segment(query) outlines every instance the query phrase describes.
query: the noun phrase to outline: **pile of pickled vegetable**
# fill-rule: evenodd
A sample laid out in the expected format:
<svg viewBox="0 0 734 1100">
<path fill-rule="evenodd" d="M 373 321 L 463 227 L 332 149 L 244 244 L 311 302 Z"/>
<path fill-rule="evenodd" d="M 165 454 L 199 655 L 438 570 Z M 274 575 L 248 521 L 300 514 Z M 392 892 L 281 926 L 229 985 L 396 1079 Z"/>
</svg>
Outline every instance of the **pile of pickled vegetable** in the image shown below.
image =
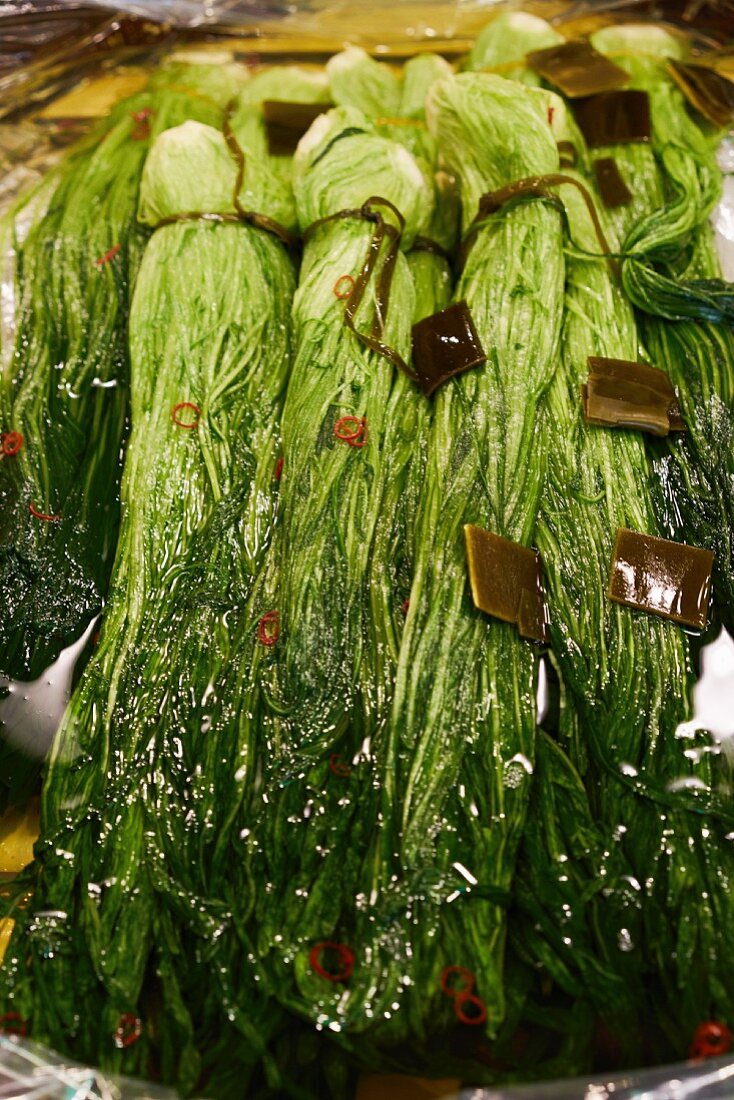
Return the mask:
<svg viewBox="0 0 734 1100">
<path fill-rule="evenodd" d="M 319 67 L 164 62 L 141 93 L 121 104 L 0 219 L 4 298 L 0 337 L 0 812 L 41 793 L 41 829 L 32 864 L 0 890 L 0 925 L 11 933 L 0 972 L 0 1031 L 28 1036 L 80 1061 L 214 1097 L 352 1097 L 360 1072 L 419 1075 L 475 1085 L 537 1080 L 726 1054 L 734 1025 L 734 777 L 726 743 L 696 722 L 692 698 L 701 646 L 734 621 L 734 287 L 722 279 L 709 220 L 721 192 L 715 151 L 731 120 L 734 87 L 679 36 L 649 25 L 617 25 L 571 41 L 543 20 L 517 11 L 493 19 L 458 66 L 427 53 L 394 68 L 350 48 Z M 2 709 L 74 644 L 81 653 L 70 700 L 46 760 L 41 736 L 13 734 Z"/>
</svg>

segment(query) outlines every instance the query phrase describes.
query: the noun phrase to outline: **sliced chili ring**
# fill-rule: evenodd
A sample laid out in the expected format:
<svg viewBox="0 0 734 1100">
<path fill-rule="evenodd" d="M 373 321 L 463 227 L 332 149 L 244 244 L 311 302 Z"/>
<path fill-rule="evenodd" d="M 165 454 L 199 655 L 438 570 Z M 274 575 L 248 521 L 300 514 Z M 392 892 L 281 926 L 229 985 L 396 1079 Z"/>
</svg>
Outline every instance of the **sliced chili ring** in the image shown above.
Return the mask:
<svg viewBox="0 0 734 1100">
<path fill-rule="evenodd" d="M 334 295 L 340 300 L 345 300 L 349 298 L 355 286 L 355 280 L 353 276 L 349 274 L 342 274 L 335 282 L 333 288 Z"/>
<path fill-rule="evenodd" d="M 201 415 L 201 411 L 200 407 L 192 402 L 185 401 L 177 404 L 171 409 L 171 420 L 179 427 L 189 430 L 194 429 L 198 426 Z M 188 410 L 193 411 L 193 421 L 187 422 L 181 419 L 178 414 L 183 410 Z"/>
<path fill-rule="evenodd" d="M 28 1035 L 28 1023 L 18 1011 L 12 1011 L 0 1016 L 0 1034 L 13 1035 L 24 1037 Z"/>
<path fill-rule="evenodd" d="M 357 447 L 362 447 L 368 442 L 368 435 L 367 422 L 366 418 L 360 418 L 353 415 L 346 415 L 339 418 L 335 424 L 333 431 L 335 438 L 352 446 Z"/>
<path fill-rule="evenodd" d="M 29 512 L 36 518 L 48 522 L 58 522 L 61 516 L 43 513 L 36 509 L 33 503 L 29 501 Z"/>
<path fill-rule="evenodd" d="M 115 1046 L 122 1049 L 129 1047 L 139 1040 L 142 1034 L 142 1020 L 132 1013 L 125 1013 L 120 1016 L 117 1028 L 114 1034 L 114 1040 Z"/>
<path fill-rule="evenodd" d="M 275 645 L 279 638 L 279 610 L 274 610 L 263 615 L 258 624 L 258 640 L 262 645 L 270 647 Z"/>
<path fill-rule="evenodd" d="M 7 456 L 12 456 L 18 453 L 21 449 L 24 442 L 24 438 L 20 432 L 12 431 L 2 435 L 2 453 Z"/>
<path fill-rule="evenodd" d="M 455 1014 L 461 1023 L 470 1026 L 479 1026 L 485 1023 L 487 1018 L 487 1011 L 485 1003 L 479 996 L 471 992 L 465 991 L 454 999 L 454 1010 Z M 466 1013 L 464 1005 L 472 1005 L 474 1010 L 470 1013 Z"/>
<path fill-rule="evenodd" d="M 107 252 L 96 260 L 95 261 L 96 266 L 101 269 L 106 264 L 113 259 L 121 250 L 121 244 L 116 244 Z"/>
<path fill-rule="evenodd" d="M 312 969 L 320 976 L 332 982 L 343 982 L 348 980 L 352 975 L 355 963 L 355 955 L 352 949 L 346 945 L 330 941 L 324 941 L 314 946 L 311 950 L 309 956 L 309 961 Z M 328 971 L 321 964 L 321 956 L 326 951 L 335 951 L 342 968 L 336 973 Z"/>
<path fill-rule="evenodd" d="M 470 970 L 464 967 L 455 965 L 449 965 L 443 968 L 440 977 L 440 983 L 442 992 L 447 996 L 453 998 L 470 993 L 474 988 L 474 975 Z M 453 978 L 461 979 L 464 984 L 456 987 L 452 982 Z"/>
<path fill-rule="evenodd" d="M 715 1021 L 708 1021 L 698 1026 L 693 1037 L 693 1042 L 689 1050 L 689 1056 L 694 1059 L 722 1056 L 730 1050 L 732 1045 L 732 1033 L 726 1024 Z"/>
<path fill-rule="evenodd" d="M 329 765 L 330 771 L 336 776 L 343 778 L 348 777 L 351 773 L 351 769 L 349 765 L 341 761 L 341 758 L 339 754 L 334 753 L 330 755 Z"/>
</svg>

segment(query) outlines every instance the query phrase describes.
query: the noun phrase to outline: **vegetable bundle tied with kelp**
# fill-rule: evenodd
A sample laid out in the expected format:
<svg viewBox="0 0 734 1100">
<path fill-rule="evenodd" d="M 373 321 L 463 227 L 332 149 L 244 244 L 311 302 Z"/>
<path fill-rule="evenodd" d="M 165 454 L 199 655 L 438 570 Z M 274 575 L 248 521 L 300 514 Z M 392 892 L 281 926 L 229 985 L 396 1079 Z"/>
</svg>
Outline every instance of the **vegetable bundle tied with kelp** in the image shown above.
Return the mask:
<svg viewBox="0 0 734 1100">
<path fill-rule="evenodd" d="M 607 591 L 615 535 L 619 526 L 650 534 L 659 534 L 648 486 L 649 468 L 642 436 L 584 424 L 579 392 L 588 374 L 588 355 L 635 360 L 638 341 L 633 314 L 606 262 L 568 258 L 561 366 L 548 398 L 548 431 L 552 443 L 537 539 L 547 573 L 552 641 L 565 681 L 577 700 L 593 765 L 588 777 L 595 815 L 608 826 L 611 851 L 617 845 L 639 885 L 637 889 L 617 878 L 621 906 L 616 955 L 619 971 L 627 976 L 632 963 L 648 973 L 648 993 L 656 970 L 662 983 L 671 982 L 664 1001 L 669 1050 L 656 1049 L 658 1058 L 684 1048 L 697 1023 L 707 1015 L 709 1002 L 731 949 L 731 931 L 715 912 L 720 885 L 709 877 L 714 866 L 725 866 L 731 857 L 721 829 L 701 812 L 722 804 L 718 792 L 723 776 L 706 733 L 677 737 L 678 726 L 689 717 L 691 678 L 686 640 L 679 626 L 610 603 Z M 593 251 L 594 230 L 580 197 L 563 194 L 573 242 Z M 628 1034 L 629 1009 L 621 997 L 613 1020 L 620 1038 Z M 718 1011 L 730 1010 L 729 993 Z M 675 977 L 671 977 L 671 957 L 676 958 Z M 605 891 L 612 888 L 607 867 Z M 682 999 L 674 990 L 686 987 Z"/>
<path fill-rule="evenodd" d="M 23 240 L 16 243 L 16 308 L 13 328 L 14 348 L 3 347 L 4 370 L 0 386 L 0 428 L 4 453 L 0 471 L 0 674 L 31 681 L 56 659 L 61 649 L 80 636 L 103 604 L 114 552 L 119 518 L 118 491 L 129 398 L 127 320 L 130 293 L 146 236 L 134 222 L 140 179 L 151 136 L 190 117 L 220 125 L 223 105 L 223 72 L 204 66 L 177 65 L 160 71 L 146 92 L 122 103 L 62 166 L 47 211 Z M 15 751 L 6 746 L 0 752 L 0 809 L 7 798 L 20 804 L 30 793 L 37 776 L 39 749 L 32 744 Z M 237 84 L 229 76 L 229 95 Z"/>
<path fill-rule="evenodd" d="M 636 988 L 620 968 L 616 952 L 598 951 L 598 942 L 617 944 L 619 927 L 629 922 L 629 903 L 617 880 L 629 867 L 595 823 L 586 792 L 567 751 L 583 764 L 564 734 L 563 749 L 543 734 L 539 743 L 528 818 L 522 838 L 509 922 L 511 950 L 507 1019 L 493 1048 L 494 1056 L 528 1077 L 588 1071 L 597 1015 L 611 1025 L 633 1017 Z M 520 11 L 499 16 L 479 35 L 467 67 L 480 68 L 502 57 L 513 62 L 512 79 L 537 86 L 537 77 L 522 62 L 528 50 L 552 45 L 561 38 L 547 23 Z M 570 390 L 562 356 L 549 393 L 544 433 L 548 449 L 548 479 L 558 473 L 559 457 L 574 456 L 574 443 L 568 439 L 569 422 L 556 432 L 558 398 Z M 579 134 L 560 97 L 547 93 L 544 105 L 560 148 L 579 145 Z M 585 305 L 569 302 L 569 289 L 578 279 L 577 247 L 588 245 L 586 238 L 577 241 L 567 212 L 565 336 L 570 316 L 586 317 Z M 600 268 L 601 300 L 623 301 L 604 260 L 588 265 L 593 276 Z M 571 185 L 559 188 L 557 183 L 546 190 L 569 202 L 578 216 L 586 210 L 581 193 Z M 532 1050 L 523 1048 L 519 1060 L 513 1045 L 516 1033 L 529 1025 L 536 1037 Z M 637 1037 L 631 1029 L 624 1031 L 625 1056 L 634 1063 Z M 576 407 L 561 401 L 561 409 L 570 413 L 573 428 Z M 564 709 L 576 727 L 574 707 L 566 702 Z M 550 610 L 552 632 L 558 627 L 554 606 Z M 571 485 L 578 483 L 575 467 L 567 473 Z M 644 452 L 639 448 L 644 479 L 646 475 Z M 600 246 L 592 226 L 593 251 Z M 542 518 L 535 542 L 541 546 Z M 541 516 L 546 506 L 546 491 L 541 499 Z M 590 499 L 586 507 L 592 510 L 599 506 Z M 586 651 L 579 659 L 592 659 Z"/>
<path fill-rule="evenodd" d="M 123 517 L 111 591 L 98 648 L 80 683 L 55 744 L 44 791 L 42 833 L 32 874 L 33 900 L 26 911 L 12 913 L 18 923 L 2 975 L 5 1006 L 26 1018 L 34 1037 L 101 1065 L 144 1073 L 150 1056 L 159 1062 L 163 1076 L 189 1091 L 199 1078 L 201 1046 L 210 1035 L 226 1034 L 226 1010 L 212 958 L 229 920 L 228 878 L 220 863 L 229 842 L 234 798 L 255 754 L 252 745 L 239 745 L 235 647 L 258 627 L 246 621 L 247 600 L 268 543 L 274 516 L 274 475 L 279 449 L 278 417 L 290 359 L 290 308 L 294 284 L 293 262 L 277 237 L 238 218 L 239 207 L 269 217 L 289 231 L 294 228 L 292 195 L 245 147 L 246 179 L 222 133 L 194 121 L 161 134 L 146 161 L 139 206 L 142 221 L 156 229 L 141 264 L 130 318 L 132 426 L 122 487 Z M 242 1045 L 243 1062 L 261 1056 L 255 1041 Z M 189 218 L 197 209 L 210 217 Z"/>
<path fill-rule="evenodd" d="M 716 579 L 713 594 L 728 628 L 734 627 L 734 550 L 731 539 L 734 516 L 734 423 L 734 336 L 729 325 L 686 318 L 668 323 L 648 314 L 658 312 L 656 295 L 651 295 L 649 307 L 644 298 L 634 299 L 641 308 L 640 333 L 650 360 L 671 376 L 688 432 L 654 445 L 656 479 L 653 487 L 656 510 L 668 537 L 708 547 L 715 552 Z M 593 38 L 597 48 L 616 57 L 631 72 L 632 86 L 650 94 L 652 143 L 621 144 L 599 150 L 600 154 L 613 156 L 634 197 L 634 201 L 609 212 L 621 239 L 639 235 L 638 225 L 652 225 L 670 205 L 672 195 L 676 205 L 685 208 L 678 250 L 673 249 L 660 269 L 672 279 L 713 279 L 719 269 L 707 216 L 720 184 L 714 160 L 715 137 L 704 124 L 697 125 L 680 93 L 663 67 L 666 58 L 681 59 L 681 41 L 661 29 L 636 25 L 599 31 Z M 685 179 L 670 175 L 671 148 L 680 160 L 695 167 Z M 647 56 L 635 59 L 635 50 Z"/>
<path fill-rule="evenodd" d="M 563 270 L 561 221 L 556 211 L 538 207 L 486 220 L 471 248 L 456 296 L 468 302 L 489 362 L 445 384 L 436 394 L 416 536 L 417 555 L 388 731 L 380 739 L 378 828 L 365 867 L 355 940 L 361 952 L 345 1003 L 376 1021 L 387 1039 L 410 1035 L 420 1045 L 437 1015 L 451 1021 L 450 1005 L 440 992 L 439 978 L 444 965 L 468 965 L 476 975 L 476 993 L 485 1001 L 489 1029 L 495 1030 L 503 1016 L 502 960 L 505 927 L 497 901 L 507 897 L 532 766 L 535 722 L 535 652 L 507 626 L 489 622 L 469 606 L 463 526 L 471 521 L 526 544 L 531 540 L 545 460 L 542 437 L 536 434 L 536 409 L 553 373 L 559 328 Z M 520 176 L 557 170 L 557 150 L 543 111 L 503 80 L 466 76 L 434 84 L 429 97 L 431 130 L 461 183 L 465 230 L 472 223 L 481 195 Z"/>
<path fill-rule="evenodd" d="M 372 591 L 374 553 L 390 576 L 395 568 L 392 553 L 404 554 L 410 526 L 412 462 L 420 460 L 420 437 L 427 412 L 422 396 L 389 359 L 364 345 L 360 334 L 408 359 L 410 327 L 415 313 L 414 283 L 403 251 L 430 223 L 434 200 L 433 183 L 405 148 L 377 134 L 368 119 L 354 108 L 338 108 L 316 121 L 299 146 L 294 162 L 298 213 L 306 244 L 294 311 L 297 351 L 283 416 L 284 463 L 281 484 L 281 530 L 277 603 L 281 626 L 270 706 L 277 715 L 263 821 L 265 876 L 272 885 L 259 914 L 261 951 L 275 947 L 286 959 L 287 982 L 296 952 L 300 1009 L 313 1015 L 332 991 L 326 983 L 316 984 L 308 963 L 309 947 L 353 907 L 352 862 L 371 817 L 344 779 L 351 759 L 375 729 L 385 709 L 398 642 L 400 593 L 387 591 L 387 577 Z M 355 332 L 345 323 L 356 286 L 364 289 L 353 319 Z M 370 771 L 369 745 L 354 770 Z M 383 513 L 389 501 L 397 514 Z"/>
<path fill-rule="evenodd" d="M 355 665 L 356 694 L 345 709 L 345 727 L 334 744 L 327 724 L 323 762 L 304 775 L 286 778 L 287 788 L 274 799 L 279 817 L 291 811 L 281 835 L 299 859 L 296 866 L 281 851 L 278 871 L 290 884 L 282 909 L 277 906 L 278 888 L 267 901 L 265 926 L 284 957 L 285 966 L 276 963 L 278 995 L 301 1012 L 321 1019 L 336 995 L 323 978 L 298 957 L 337 928 L 352 927 L 364 858 L 378 810 L 373 775 L 380 749 L 380 731 L 389 707 L 415 552 L 415 513 L 424 471 L 429 404 L 410 378 L 396 371 L 390 361 L 366 354 L 344 326 L 344 306 L 335 305 L 326 314 L 339 355 L 333 366 L 343 372 L 347 355 L 375 378 L 374 390 L 365 399 L 367 442 L 364 449 L 376 474 L 370 488 L 376 502 L 371 538 L 360 513 L 354 516 L 367 545 L 359 596 L 363 625 L 350 643 L 359 663 Z M 407 324 L 448 305 L 449 269 L 439 247 L 408 253 L 410 272 L 400 256 L 387 295 L 376 284 L 390 323 L 396 309 L 404 310 L 394 327 L 404 357 Z M 295 310 L 305 338 L 313 332 L 314 303 L 323 311 L 323 289 L 333 294 L 344 271 L 348 286 L 362 266 L 369 236 L 348 237 L 349 261 L 329 268 L 332 244 L 346 240 L 338 220 L 326 224 L 308 247 Z M 371 124 L 363 142 L 354 140 L 354 147 L 381 158 L 369 180 L 379 180 L 381 197 L 402 185 L 402 177 L 422 179 L 412 159 L 390 141 L 375 137 Z M 313 202 L 334 164 L 320 154 L 334 136 L 331 130 L 312 148 L 307 137 L 297 157 L 297 192 L 302 206 Z M 445 62 L 435 56 L 407 63 L 400 112 L 420 115 L 429 86 L 449 70 Z M 300 529 L 292 542 L 289 509 L 306 503 L 289 481 L 291 469 L 286 448 L 284 472 L 282 570 L 287 577 L 292 554 L 300 565 L 304 542 Z M 430 223 L 413 215 L 414 228 L 450 245 L 456 206 L 447 199 L 436 205 Z M 315 346 L 303 340 L 292 380 L 284 420 L 287 441 L 292 398 L 322 360 L 310 361 Z M 359 490 L 364 484 L 362 468 L 346 453 L 327 457 L 339 459 L 345 495 L 350 482 Z M 384 68 L 356 50 L 346 58 L 363 71 L 363 81 L 372 73 L 377 96 Z M 323 435 L 333 434 L 337 412 L 327 406 L 331 420 L 314 422 Z M 295 458 L 301 471 L 307 458 L 314 469 L 312 486 L 320 485 L 313 455 Z M 368 188 L 356 170 L 353 183 L 356 202 Z M 313 591 L 323 590 L 327 606 L 339 607 L 321 578 Z M 432 184 L 425 178 L 425 213 L 430 213 Z M 370 1026 L 357 1012 L 344 1023 L 357 1027 Z M 288 991 L 295 953 L 297 993 Z M 305 229 L 319 212 L 305 205 Z M 289 768 L 293 769 L 294 746 L 284 743 Z M 341 113 L 335 118 L 356 123 L 364 116 Z M 335 372 L 328 380 L 330 387 L 347 385 Z M 391 132 L 398 140 L 412 130 L 396 126 Z M 379 435 L 371 407 L 382 418 Z M 289 646 L 288 627 L 281 644 Z"/>
<path fill-rule="evenodd" d="M 596 852 L 596 889 L 604 888 L 605 907 L 611 917 L 595 943 L 601 959 L 624 981 L 602 991 L 593 970 L 583 967 L 586 989 L 633 1058 L 640 1059 L 639 1030 L 629 1026 L 635 1008 L 651 1001 L 667 1022 L 662 1034 L 649 1039 L 645 1057 L 669 1057 L 685 1047 L 697 1023 L 708 1014 L 712 1001 L 726 1017 L 732 997 L 722 976 L 731 938 L 722 883 L 712 871 L 727 867 L 731 856 L 721 828 L 701 812 L 722 807 L 718 786 L 729 777 L 714 760 L 709 735 L 677 734 L 689 712 L 690 677 L 686 641 L 678 627 L 609 603 L 606 592 L 615 533 L 619 526 L 656 534 L 657 527 L 649 489 L 649 467 L 641 435 L 592 427 L 583 422 L 580 386 L 587 380 L 589 355 L 635 360 L 638 340 L 633 313 L 608 260 L 587 258 L 598 250 L 597 232 L 578 188 L 562 186 L 557 190 L 565 208 L 573 251 L 567 256 L 565 308 L 561 362 L 548 396 L 549 471 L 536 536 L 547 572 L 552 642 L 567 687 L 577 700 L 592 764 L 586 776 L 595 815 L 606 834 L 607 853 Z M 540 833 L 528 829 L 523 852 L 537 891 L 519 891 L 520 906 L 536 919 L 554 903 L 559 935 L 577 914 L 562 904 L 563 896 L 543 873 L 544 852 Z M 562 987 L 579 962 L 578 936 L 568 934 L 543 961 Z M 580 166 L 586 166 L 586 152 L 568 121 L 564 106 L 554 97 L 554 127 L 560 140 L 573 140 Z M 533 928 L 519 930 L 527 948 L 538 938 Z M 557 876 L 559 883 L 569 881 L 565 861 Z M 615 249 L 614 230 L 606 225 L 607 239 Z M 584 178 L 568 168 L 568 174 L 583 184 Z"/>
</svg>

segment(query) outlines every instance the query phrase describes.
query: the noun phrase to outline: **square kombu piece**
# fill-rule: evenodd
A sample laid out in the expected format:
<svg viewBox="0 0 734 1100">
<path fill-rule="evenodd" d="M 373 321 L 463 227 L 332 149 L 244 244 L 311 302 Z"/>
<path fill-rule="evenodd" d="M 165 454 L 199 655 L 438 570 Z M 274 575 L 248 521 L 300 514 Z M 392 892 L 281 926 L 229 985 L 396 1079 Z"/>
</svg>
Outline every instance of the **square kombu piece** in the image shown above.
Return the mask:
<svg viewBox="0 0 734 1100">
<path fill-rule="evenodd" d="M 702 630 L 706 624 L 711 588 L 711 578 L 714 555 L 707 550 L 621 528 L 617 532 L 612 561 L 608 595 L 612 601 L 670 619 L 675 622 Z"/>
<path fill-rule="evenodd" d="M 606 207 L 612 209 L 629 204 L 633 196 L 622 176 L 616 161 L 613 157 L 596 158 L 593 162 L 593 168 L 599 192 Z"/>
<path fill-rule="evenodd" d="M 588 360 L 589 372 L 588 380 L 581 388 L 584 415 L 587 423 L 597 426 L 623 428 L 641 431 L 658 436 L 665 436 L 671 431 L 686 431 L 686 425 L 681 416 L 676 392 L 664 371 L 644 363 L 608 358 L 589 356 Z"/>
<path fill-rule="evenodd" d="M 465 301 L 461 301 L 416 323 L 412 328 L 413 368 L 417 377 L 417 383 L 426 396 L 430 396 L 444 382 L 450 378 L 484 363 L 487 359 L 474 325 L 468 305 Z"/>
<path fill-rule="evenodd" d="M 559 45 L 528 53 L 526 61 L 532 69 L 569 98 L 579 98 L 624 87 L 630 80 L 628 73 L 595 49 L 588 40 L 580 39 L 563 43 Z"/>
<path fill-rule="evenodd" d="M 734 115 L 734 83 L 722 74 L 707 66 L 671 60 L 668 65 L 670 73 L 690 104 L 711 123 L 720 129 L 728 125 Z"/>
<path fill-rule="evenodd" d="M 548 641 L 547 618 L 542 584 L 541 563 L 539 553 L 474 525 L 465 525 L 464 529 L 470 585 L 474 604 L 480 610 L 498 619 L 517 625 L 521 635 L 540 641 Z"/>
<path fill-rule="evenodd" d="M 574 104 L 574 115 L 589 148 L 617 144 L 646 143 L 651 141 L 651 119 L 648 92 L 634 90 L 621 90 L 592 95 Z"/>
</svg>

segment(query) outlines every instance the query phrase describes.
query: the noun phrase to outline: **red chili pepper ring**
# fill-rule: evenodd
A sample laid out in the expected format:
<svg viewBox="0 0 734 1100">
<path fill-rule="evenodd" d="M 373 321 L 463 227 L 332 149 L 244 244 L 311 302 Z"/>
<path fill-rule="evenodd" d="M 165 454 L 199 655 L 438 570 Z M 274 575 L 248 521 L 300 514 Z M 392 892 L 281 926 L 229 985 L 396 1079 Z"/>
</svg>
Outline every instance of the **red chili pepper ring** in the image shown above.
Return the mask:
<svg viewBox="0 0 734 1100">
<path fill-rule="evenodd" d="M 19 1012 L 12 1011 L 0 1016 L 0 1034 L 13 1035 L 24 1037 L 28 1034 L 28 1023 Z"/>
<path fill-rule="evenodd" d="M 442 971 L 440 977 L 440 983 L 442 992 L 447 996 L 453 998 L 470 993 L 474 988 L 474 975 L 470 970 L 464 967 L 455 965 L 447 965 Z M 453 985 L 453 978 L 459 979 L 464 983 L 461 985 Z"/>
<path fill-rule="evenodd" d="M 731 1031 L 725 1024 L 715 1021 L 707 1021 L 698 1026 L 694 1034 L 693 1041 L 689 1050 L 689 1056 L 693 1059 L 698 1059 L 721 1056 L 727 1053 L 731 1048 L 733 1035 Z"/>
<path fill-rule="evenodd" d="M 352 975 L 355 963 L 355 955 L 351 948 L 343 944 L 325 941 L 314 946 L 311 950 L 309 957 L 311 968 L 322 977 L 333 982 L 343 982 L 348 980 Z M 320 960 L 325 951 L 332 951 L 337 955 L 341 968 L 338 972 L 329 971 L 324 968 Z"/>
<path fill-rule="evenodd" d="M 275 645 L 279 638 L 279 610 L 274 610 L 263 615 L 258 624 L 258 640 L 262 645 L 270 647 Z"/>
<path fill-rule="evenodd" d="M 43 513 L 36 509 L 33 503 L 29 501 L 29 512 L 36 518 L 48 522 L 58 522 L 61 516 Z"/>
<path fill-rule="evenodd" d="M 354 447 L 362 447 L 368 442 L 367 420 L 353 415 L 346 415 L 339 418 L 334 425 L 333 434 L 340 441 L 345 442 Z"/>
<path fill-rule="evenodd" d="M 348 274 L 344 274 L 339 277 L 334 284 L 333 289 L 333 293 L 338 299 L 343 300 L 348 299 L 351 294 L 355 284 L 354 277 Z"/>
<path fill-rule="evenodd" d="M 478 1026 L 484 1024 L 487 1018 L 487 1010 L 484 1001 L 474 993 L 466 991 L 460 993 L 454 1000 L 454 1010 L 455 1014 L 461 1023 L 471 1026 Z M 468 1006 L 472 1005 L 472 1010 L 468 1013 L 464 1006 Z"/>
<path fill-rule="evenodd" d="M 121 250 L 121 244 L 117 243 L 107 252 L 96 260 L 95 261 L 96 266 L 101 269 L 106 264 L 115 258 L 115 257 Z"/>
<path fill-rule="evenodd" d="M 171 420 L 179 427 L 186 429 L 194 429 L 198 426 L 201 415 L 201 410 L 199 406 L 189 401 L 185 401 L 177 404 L 171 409 Z M 190 422 L 181 419 L 178 414 L 183 410 L 191 410 L 193 415 Z"/>
<path fill-rule="evenodd" d="M 332 773 L 336 776 L 343 778 L 350 776 L 351 772 L 350 766 L 340 760 L 341 758 L 339 754 L 334 753 L 330 755 L 329 766 Z"/>
<path fill-rule="evenodd" d="M 142 1034 L 142 1020 L 132 1013 L 125 1013 L 120 1016 L 117 1028 L 113 1036 L 115 1045 L 120 1049 L 126 1048 L 138 1041 Z"/>
<path fill-rule="evenodd" d="M 24 442 L 24 438 L 22 434 L 15 431 L 11 431 L 2 435 L 2 451 L 3 455 L 10 456 L 16 455 L 21 449 Z"/>
</svg>

